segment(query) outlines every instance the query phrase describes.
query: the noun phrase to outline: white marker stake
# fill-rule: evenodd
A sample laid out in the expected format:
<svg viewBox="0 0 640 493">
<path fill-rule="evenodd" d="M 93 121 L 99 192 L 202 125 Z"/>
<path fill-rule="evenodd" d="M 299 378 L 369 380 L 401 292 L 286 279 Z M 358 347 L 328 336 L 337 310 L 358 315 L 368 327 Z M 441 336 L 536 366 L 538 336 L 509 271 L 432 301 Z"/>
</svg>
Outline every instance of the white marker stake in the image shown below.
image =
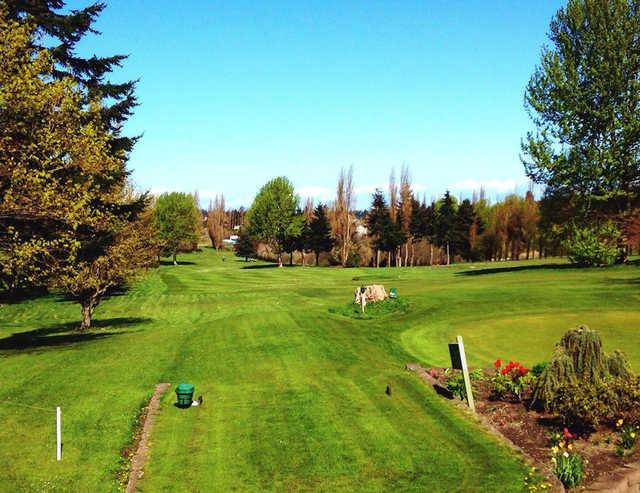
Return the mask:
<svg viewBox="0 0 640 493">
<path fill-rule="evenodd" d="M 57 461 L 61 461 L 62 444 L 61 441 L 61 409 L 58 405 L 56 408 L 56 451 Z"/>
<path fill-rule="evenodd" d="M 467 397 L 469 408 L 475 413 L 475 406 L 472 391 L 470 378 L 467 363 L 462 337 L 457 335 L 457 342 L 459 349 L 462 369 L 464 381 Z"/>
</svg>

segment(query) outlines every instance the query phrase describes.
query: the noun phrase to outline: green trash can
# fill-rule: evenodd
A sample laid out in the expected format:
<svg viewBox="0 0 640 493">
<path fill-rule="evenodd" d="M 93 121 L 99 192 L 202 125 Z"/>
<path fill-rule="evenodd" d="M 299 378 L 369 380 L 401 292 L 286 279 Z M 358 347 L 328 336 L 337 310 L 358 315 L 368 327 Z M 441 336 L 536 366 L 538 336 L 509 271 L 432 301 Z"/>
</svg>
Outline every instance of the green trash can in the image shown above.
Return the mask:
<svg viewBox="0 0 640 493">
<path fill-rule="evenodd" d="M 192 405 L 194 390 L 195 389 L 194 385 L 182 383 L 177 386 L 175 391 L 177 396 L 177 401 L 176 406 L 184 408 L 189 407 Z"/>
<path fill-rule="evenodd" d="M 392 299 L 397 299 L 398 297 L 397 288 L 391 288 L 390 290 L 389 297 Z"/>
</svg>

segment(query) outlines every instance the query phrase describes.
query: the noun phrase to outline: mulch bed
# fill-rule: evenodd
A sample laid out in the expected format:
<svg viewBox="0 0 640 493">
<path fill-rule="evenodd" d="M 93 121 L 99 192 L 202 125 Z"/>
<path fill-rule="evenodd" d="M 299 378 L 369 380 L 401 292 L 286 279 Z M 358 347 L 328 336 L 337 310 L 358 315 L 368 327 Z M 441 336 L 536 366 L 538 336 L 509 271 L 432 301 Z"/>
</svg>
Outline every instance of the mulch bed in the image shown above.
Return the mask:
<svg viewBox="0 0 640 493">
<path fill-rule="evenodd" d="M 135 493 L 137 490 L 137 481 L 142 478 L 144 471 L 144 467 L 148 458 L 149 441 L 155 418 L 160 406 L 160 401 L 163 394 L 171 385 L 168 383 L 161 383 L 156 385 L 154 393 L 141 417 L 141 430 L 139 434 L 137 432 L 132 448 L 135 448 L 135 453 L 131 454 L 130 471 L 128 475 L 128 481 L 125 489 L 126 493 Z"/>
<path fill-rule="evenodd" d="M 484 381 L 473 381 L 476 411 L 486 423 L 536 462 L 541 470 L 551 474 L 550 434 L 564 429 L 561 417 L 528 410 L 522 402 L 497 400 L 491 400 L 491 383 Z M 616 455 L 616 444 L 620 435 L 609 427 L 602 426 L 588 435 L 579 436 L 573 443 L 573 450 L 581 454 L 588 462 L 585 467 L 586 477 L 579 489 L 584 489 L 595 483 L 599 483 L 618 477 L 622 467 L 640 460 L 639 448 L 621 458 Z M 407 365 L 407 368 L 417 372 L 434 386 L 439 393 L 446 396 L 446 376 L 443 368 L 421 368 L 417 365 Z M 493 373 L 493 369 L 484 371 L 489 376 Z"/>
</svg>

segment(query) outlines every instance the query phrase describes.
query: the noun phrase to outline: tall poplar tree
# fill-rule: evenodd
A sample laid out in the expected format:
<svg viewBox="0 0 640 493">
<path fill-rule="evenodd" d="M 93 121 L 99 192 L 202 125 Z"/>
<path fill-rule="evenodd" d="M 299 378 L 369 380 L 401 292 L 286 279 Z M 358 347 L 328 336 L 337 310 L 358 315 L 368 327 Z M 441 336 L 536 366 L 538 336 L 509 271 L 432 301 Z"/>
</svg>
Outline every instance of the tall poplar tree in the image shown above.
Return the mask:
<svg viewBox="0 0 640 493">
<path fill-rule="evenodd" d="M 615 214 L 629 209 L 638 199 L 640 178 L 640 0 L 569 0 L 566 6 L 558 10 L 551 22 L 549 35 L 550 45 L 543 49 L 541 59 L 527 86 L 525 101 L 537 131 L 528 133 L 522 143 L 523 161 L 527 174 L 534 182 L 545 184 L 555 196 L 568 195 L 576 197 L 582 219 L 588 219 L 593 211 Z"/>
</svg>

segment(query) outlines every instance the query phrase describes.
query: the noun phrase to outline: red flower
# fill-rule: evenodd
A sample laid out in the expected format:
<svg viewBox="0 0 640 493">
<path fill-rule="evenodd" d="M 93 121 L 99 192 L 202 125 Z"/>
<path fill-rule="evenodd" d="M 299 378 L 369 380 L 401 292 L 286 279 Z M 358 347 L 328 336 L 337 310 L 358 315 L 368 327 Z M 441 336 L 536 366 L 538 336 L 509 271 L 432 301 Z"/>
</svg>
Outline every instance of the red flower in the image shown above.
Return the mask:
<svg viewBox="0 0 640 493">
<path fill-rule="evenodd" d="M 504 367 L 501 371 L 502 376 L 503 375 L 507 375 L 509 373 L 509 369 L 508 367 Z"/>
<path fill-rule="evenodd" d="M 497 359 L 494 363 L 494 365 L 496 368 L 500 368 L 502 365 L 502 363 L 501 359 Z"/>
<path fill-rule="evenodd" d="M 520 366 L 518 370 L 518 371 L 521 377 L 522 376 L 526 375 L 528 371 L 526 367 Z"/>
</svg>

